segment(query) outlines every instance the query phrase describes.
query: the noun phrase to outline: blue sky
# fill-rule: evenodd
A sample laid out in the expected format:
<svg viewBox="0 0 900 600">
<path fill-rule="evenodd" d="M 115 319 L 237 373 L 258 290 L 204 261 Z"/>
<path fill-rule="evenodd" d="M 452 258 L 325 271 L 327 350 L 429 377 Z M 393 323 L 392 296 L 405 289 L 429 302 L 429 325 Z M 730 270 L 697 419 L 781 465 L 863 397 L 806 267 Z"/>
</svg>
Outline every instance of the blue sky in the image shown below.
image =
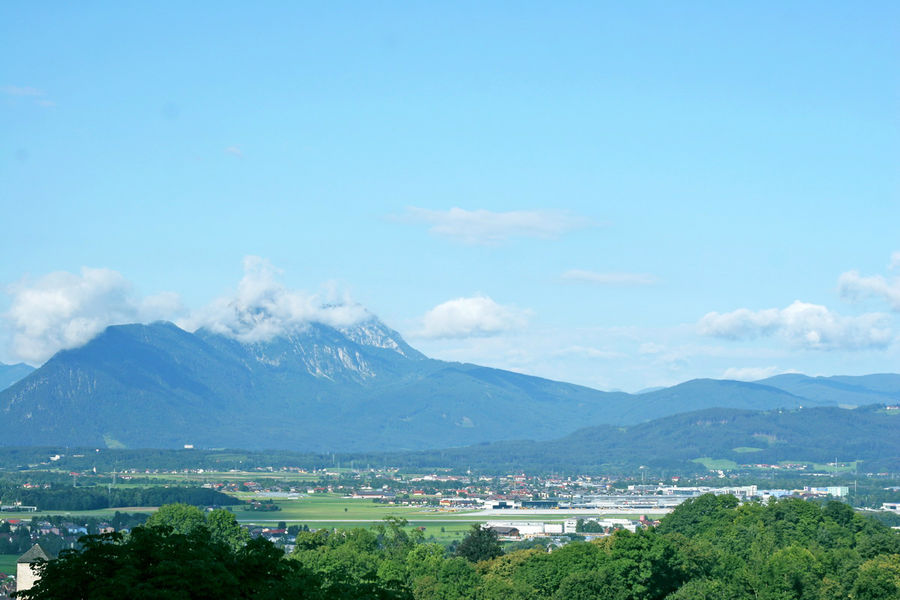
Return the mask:
<svg viewBox="0 0 900 600">
<path fill-rule="evenodd" d="M 704 376 L 754 378 L 774 373 L 849 374 L 900 370 L 900 160 L 899 6 L 894 2 L 686 3 L 262 3 L 6 3 L 0 6 L 0 36 L 6 49 L 0 68 L 0 253 L 0 361 L 39 363 L 60 348 L 79 344 L 109 323 L 166 318 L 190 326 L 243 289 L 277 288 L 310 301 L 341 299 L 361 303 L 431 356 L 491 365 L 608 389 L 634 390 Z"/>
</svg>

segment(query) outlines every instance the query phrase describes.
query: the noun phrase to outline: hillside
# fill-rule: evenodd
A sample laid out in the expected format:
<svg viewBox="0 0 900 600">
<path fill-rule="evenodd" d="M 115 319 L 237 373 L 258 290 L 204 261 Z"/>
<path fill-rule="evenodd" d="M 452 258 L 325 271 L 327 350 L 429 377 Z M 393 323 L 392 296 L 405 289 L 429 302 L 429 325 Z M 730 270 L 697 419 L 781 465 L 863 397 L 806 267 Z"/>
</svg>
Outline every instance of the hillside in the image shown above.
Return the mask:
<svg viewBox="0 0 900 600">
<path fill-rule="evenodd" d="M 841 462 L 862 461 L 861 470 L 897 470 L 900 465 L 900 411 L 886 411 L 880 404 L 853 410 L 830 407 L 820 407 L 789 410 L 755 411 L 713 408 L 665 417 L 630 427 L 599 426 L 584 428 L 557 440 L 547 441 L 508 441 L 461 448 L 389 456 L 387 463 L 426 468 L 445 466 L 521 470 L 594 470 L 602 466 L 607 473 L 619 469 L 632 471 L 642 464 L 655 469 L 674 469 L 682 472 L 704 470 L 695 460 L 702 458 L 726 459 L 739 464 L 777 464 L 781 462 L 833 462 L 837 457 Z"/>
<path fill-rule="evenodd" d="M 265 341 L 245 342 L 203 328 L 191 334 L 170 323 L 112 326 L 81 348 L 59 352 L 41 367 L 0 393 L 0 435 L 4 445 L 76 445 L 175 448 L 190 444 L 200 447 L 268 448 L 318 452 L 408 450 L 461 446 L 512 439 L 554 440 L 586 425 L 634 425 L 664 416 L 713 407 L 758 410 L 844 404 L 849 397 L 892 398 L 894 379 L 888 376 L 808 384 L 791 375 L 755 383 L 720 380 L 694 380 L 668 388 L 635 395 L 602 391 L 481 366 L 430 359 L 408 345 L 398 334 L 373 317 L 352 327 L 338 328 L 314 322 L 293 333 Z"/>
<path fill-rule="evenodd" d="M 851 406 L 863 405 L 875 403 L 893 403 L 900 402 L 900 374 L 876 374 L 860 376 L 811 377 L 800 374 L 783 374 L 759 381 L 757 383 L 773 387 L 798 396 L 816 399 L 829 404 Z"/>
<path fill-rule="evenodd" d="M 523 434 L 546 440 L 576 428 L 587 418 L 594 421 L 610 417 L 626 394 L 609 394 L 583 387 L 483 367 L 428 359 L 407 345 L 398 335 L 374 320 L 346 332 L 316 323 L 295 335 L 247 345 L 205 330 L 191 334 L 170 323 L 113 326 L 83 347 L 58 353 L 39 369 L 0 394 L 0 405 L 5 417 L 0 427 L 5 445 L 65 444 L 140 447 L 179 447 L 185 444 L 210 447 L 278 448 L 329 451 L 416 448 L 466 444 Z"/>
</svg>

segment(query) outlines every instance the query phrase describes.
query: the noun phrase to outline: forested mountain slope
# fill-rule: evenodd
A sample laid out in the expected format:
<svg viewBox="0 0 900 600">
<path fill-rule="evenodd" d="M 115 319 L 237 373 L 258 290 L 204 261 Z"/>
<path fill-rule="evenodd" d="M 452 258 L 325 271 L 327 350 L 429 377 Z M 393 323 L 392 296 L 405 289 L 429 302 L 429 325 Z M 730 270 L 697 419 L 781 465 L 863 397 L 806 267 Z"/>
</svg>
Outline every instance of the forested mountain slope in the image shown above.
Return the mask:
<svg viewBox="0 0 900 600">
<path fill-rule="evenodd" d="M 777 464 L 783 462 L 832 462 L 837 458 L 842 462 L 863 461 L 861 468 L 870 471 L 900 469 L 900 410 L 885 410 L 881 404 L 851 410 L 834 407 L 819 407 L 789 410 L 753 411 L 714 408 L 664 417 L 629 427 L 598 426 L 581 429 L 567 436 L 551 441 L 507 441 L 461 448 L 392 455 L 386 460 L 391 464 L 425 467 L 447 466 L 500 469 L 505 465 L 508 469 L 573 471 L 605 469 L 611 473 L 618 469 L 631 472 L 641 465 L 682 472 L 706 469 L 693 461 L 702 458 L 724 459 L 739 464 Z"/>
<path fill-rule="evenodd" d="M 430 359 L 408 345 L 400 335 L 373 317 L 344 329 L 314 322 L 287 334 L 252 342 L 204 329 L 191 333 L 166 322 L 113 326 L 82 347 L 59 352 L 44 365 L 0 393 L 0 438 L 5 445 L 79 445 L 171 448 L 191 444 L 200 447 L 274 448 L 307 451 L 366 451 L 441 448 L 512 439 L 552 440 L 586 425 L 634 425 L 667 415 L 714 407 L 760 410 L 843 404 L 849 398 L 894 398 L 891 376 L 810 382 L 788 375 L 758 383 L 719 380 L 696 380 L 644 394 L 609 392 L 476 365 Z"/>
</svg>

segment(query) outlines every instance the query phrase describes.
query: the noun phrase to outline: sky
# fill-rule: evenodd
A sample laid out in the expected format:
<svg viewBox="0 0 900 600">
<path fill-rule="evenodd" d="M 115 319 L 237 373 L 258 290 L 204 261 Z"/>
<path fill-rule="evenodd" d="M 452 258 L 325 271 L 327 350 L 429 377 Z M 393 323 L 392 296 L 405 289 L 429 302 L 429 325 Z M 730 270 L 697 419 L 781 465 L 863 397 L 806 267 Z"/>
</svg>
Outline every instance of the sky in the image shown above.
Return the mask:
<svg viewBox="0 0 900 600">
<path fill-rule="evenodd" d="M 826 375 L 900 371 L 900 5 L 895 2 L 458 2 L 452 3 L 244 2 L 10 2 L 0 4 L 0 223 L 0 362 L 40 364 L 60 349 L 81 345 L 109 324 L 166 319 L 186 328 L 221 325 L 234 303 L 269 303 L 280 316 L 267 335 L 316 319 L 339 323 L 373 313 L 430 357 L 488 365 L 605 389 L 633 391 L 703 377 L 752 380 L 787 371 Z"/>
</svg>

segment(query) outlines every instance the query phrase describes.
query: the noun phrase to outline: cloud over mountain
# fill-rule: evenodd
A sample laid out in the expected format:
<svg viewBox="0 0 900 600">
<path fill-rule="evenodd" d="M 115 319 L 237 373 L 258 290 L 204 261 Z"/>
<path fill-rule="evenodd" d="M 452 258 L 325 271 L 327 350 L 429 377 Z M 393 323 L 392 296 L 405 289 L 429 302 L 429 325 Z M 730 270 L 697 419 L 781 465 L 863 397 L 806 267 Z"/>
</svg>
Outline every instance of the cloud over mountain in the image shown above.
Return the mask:
<svg viewBox="0 0 900 600">
<path fill-rule="evenodd" d="M 498 304 L 488 296 L 478 296 L 459 298 L 441 303 L 426 313 L 422 320 L 422 329 L 416 333 L 419 337 L 434 338 L 458 338 L 494 335 L 524 327 L 530 316 L 530 311 Z"/>
<path fill-rule="evenodd" d="M 346 295 L 333 288 L 317 294 L 288 289 L 277 279 L 281 272 L 267 260 L 256 256 L 246 256 L 243 262 L 244 274 L 233 294 L 219 298 L 178 324 L 188 330 L 203 328 L 246 342 L 267 341 L 280 335 L 301 329 L 310 322 L 318 322 L 338 328 L 350 326 L 371 316 L 361 305 L 355 303 Z"/>
<path fill-rule="evenodd" d="M 700 334 L 716 337 L 739 340 L 778 335 L 792 344 L 806 349 L 825 350 L 854 350 L 887 347 L 892 340 L 888 316 L 880 313 L 869 313 L 857 316 L 844 316 L 831 311 L 825 306 L 797 301 L 785 308 L 754 311 L 744 308 L 727 313 L 710 312 L 697 323 Z"/>
<path fill-rule="evenodd" d="M 430 232 L 465 244 L 480 245 L 495 245 L 505 242 L 514 237 L 526 237 L 552 239 L 572 230 L 589 225 L 589 219 L 558 210 L 530 210 L 499 212 L 484 210 L 468 210 L 456 207 L 443 211 L 433 210 L 415 207 L 409 207 L 402 218 L 407 221 L 428 223 Z"/>
<path fill-rule="evenodd" d="M 42 363 L 58 350 L 72 348 L 84 344 L 109 325 L 174 318 L 183 311 L 178 295 L 169 292 L 141 298 L 136 294 L 131 283 L 120 273 L 111 269 L 83 267 L 80 275 L 66 272 L 53 272 L 33 281 L 23 280 L 7 286 L 6 290 L 11 299 L 10 309 L 4 314 L 5 327 L 12 332 L 9 353 L 16 359 L 35 364 Z"/>
<path fill-rule="evenodd" d="M 41 364 L 59 350 L 80 347 L 111 325 L 149 322 L 159 320 L 173 320 L 184 329 L 192 331 L 202 327 L 244 342 L 258 342 L 303 329 L 309 322 L 318 322 L 338 328 L 348 327 L 373 316 L 337 288 L 327 288 L 316 294 L 286 288 L 278 279 L 280 271 L 263 258 L 248 255 L 244 260 L 244 274 L 233 293 L 215 300 L 203 308 L 190 312 L 183 307 L 177 294 L 169 292 L 143 297 L 136 293 L 132 284 L 120 273 L 111 269 L 83 267 L 80 275 L 66 272 L 54 272 L 35 280 L 26 280 L 7 286 L 6 292 L 11 298 L 10 308 L 3 316 L 3 328 L 9 332 L 6 353 L 9 359 Z"/>
</svg>

